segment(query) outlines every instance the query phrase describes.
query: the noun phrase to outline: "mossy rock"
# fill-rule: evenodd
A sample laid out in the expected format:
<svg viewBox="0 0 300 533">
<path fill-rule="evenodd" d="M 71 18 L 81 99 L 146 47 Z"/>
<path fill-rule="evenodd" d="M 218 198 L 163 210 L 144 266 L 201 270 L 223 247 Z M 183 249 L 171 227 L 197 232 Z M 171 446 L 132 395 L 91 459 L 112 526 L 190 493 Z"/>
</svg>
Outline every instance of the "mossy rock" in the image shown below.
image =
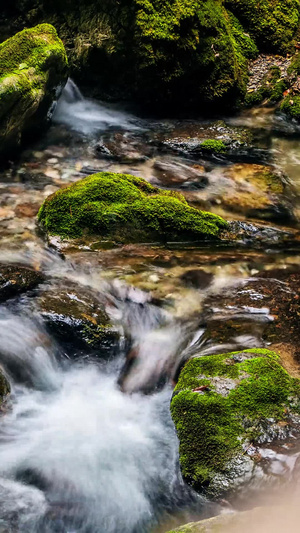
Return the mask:
<svg viewBox="0 0 300 533">
<path fill-rule="evenodd" d="M 25 135 L 28 135 L 40 128 L 47 122 L 51 106 L 58 96 L 67 79 L 67 60 L 64 48 L 54 28 L 46 23 L 31 29 L 24 30 L 13 37 L 0 44 L 0 157 L 6 157 L 12 153 L 14 149 L 20 145 Z"/>
<path fill-rule="evenodd" d="M 75 238 L 84 235 L 96 236 L 122 243 L 130 242 L 173 241 L 180 241 L 185 240 L 192 241 L 212 239 L 217 239 L 221 230 L 227 227 L 227 223 L 220 217 L 207 212 L 203 212 L 189 206 L 181 194 L 171 191 L 165 191 L 153 186 L 143 179 L 129 175 L 110 173 L 99 173 L 88 177 L 60 190 L 47 198 L 40 209 L 38 216 L 39 222 L 48 234 L 69 238 Z"/>
<path fill-rule="evenodd" d="M 145 103 L 165 108 L 180 104 L 180 108 L 207 106 L 235 106 L 245 93 L 247 76 L 247 59 L 256 47 L 235 19 L 224 8 L 222 0 L 168 0 L 164 2 L 156 0 L 139 0 L 111 2 L 107 0 L 80 0 L 76 3 L 67 1 L 53 2 L 30 0 L 25 1 L 16 0 L 14 9 L 6 7 L 3 19 L 23 20 L 27 25 L 29 21 L 51 21 L 57 28 L 65 43 L 75 77 L 84 83 L 88 80 L 96 86 L 101 86 L 107 94 L 129 95 Z"/>
<path fill-rule="evenodd" d="M 300 120 L 300 96 L 298 95 L 292 95 L 290 94 L 284 98 L 280 106 L 280 110 L 289 116 L 289 117 L 298 121 Z"/>
<path fill-rule="evenodd" d="M 285 53 L 291 50 L 293 44 L 293 40 L 298 29 L 299 23 L 300 5 L 298 0 L 261 0 L 259 3 L 254 0 L 225 0 L 225 4 L 226 8 L 230 9 L 254 39 L 260 51 L 271 51 L 277 53 Z"/>
<path fill-rule="evenodd" d="M 180 463 L 184 479 L 197 490 L 215 497 L 235 490 L 252 477 L 255 464 L 255 455 L 248 454 L 248 449 L 259 443 L 268 442 L 280 436 L 280 424 L 284 424 L 287 437 L 295 421 L 294 415 L 298 415 L 300 408 L 300 380 L 290 377 L 279 363 L 279 357 L 276 353 L 263 349 L 252 349 L 238 352 L 192 358 L 182 370 L 171 403 L 171 411 L 180 442 Z"/>
</svg>

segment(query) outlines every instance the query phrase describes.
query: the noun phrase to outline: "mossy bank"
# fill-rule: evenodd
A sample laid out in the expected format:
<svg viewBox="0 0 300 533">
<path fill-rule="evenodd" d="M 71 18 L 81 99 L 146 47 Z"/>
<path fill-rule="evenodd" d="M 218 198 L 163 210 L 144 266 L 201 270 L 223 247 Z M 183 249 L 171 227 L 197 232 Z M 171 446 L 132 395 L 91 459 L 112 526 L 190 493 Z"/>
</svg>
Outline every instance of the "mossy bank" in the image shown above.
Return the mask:
<svg viewBox="0 0 300 533">
<path fill-rule="evenodd" d="M 180 442 L 180 462 L 183 475 L 187 482 L 199 491 L 215 497 L 235 490 L 254 476 L 257 455 L 254 450 L 257 443 L 269 442 L 279 437 L 283 437 L 282 426 L 287 437 L 295 422 L 294 414 L 299 414 L 300 402 L 300 381 L 290 377 L 280 364 L 278 354 L 264 349 L 251 349 L 239 352 L 193 358 L 186 365 L 182 371 L 171 402 L 171 411 Z"/>
<path fill-rule="evenodd" d="M 34 28 L 22 31 L 13 37 L 0 44 L 0 157 L 8 157 L 22 142 L 23 138 L 40 128 L 47 120 L 52 103 L 57 98 L 67 79 L 67 60 L 64 48 L 54 28 L 46 23 Z"/>
<path fill-rule="evenodd" d="M 16 0 L 13 4 L 4 7 L 0 16 L 0 38 L 27 25 L 46 21 L 54 24 L 66 46 L 72 70 L 72 76 L 81 83 L 94 86 L 94 95 L 99 90 L 105 95 L 138 99 L 143 103 L 165 110 L 180 104 L 180 109 L 200 107 L 202 111 L 238 107 L 245 95 L 248 72 L 247 61 L 257 55 L 258 51 L 269 51 L 284 53 L 293 49 L 293 41 L 299 25 L 299 0 L 265 0 L 258 4 L 251 0 L 168 0 L 164 2 L 156 0 L 119 0 L 113 3 L 106 0 L 80 0 L 76 3 L 67 0 L 50 2 L 34 0 Z"/>
<path fill-rule="evenodd" d="M 165 191 L 153 186 L 143 179 L 129 175 L 109 173 L 97 173 L 77 182 L 66 188 L 60 190 L 47 198 L 39 211 L 38 220 L 46 232 L 50 235 L 58 235 L 65 238 L 75 238 L 84 235 L 89 235 L 112 240 L 122 243 L 130 242 L 173 241 L 191 241 L 217 239 L 222 229 L 227 228 L 227 223 L 219 216 L 190 207 L 182 195 L 172 191 Z"/>
</svg>

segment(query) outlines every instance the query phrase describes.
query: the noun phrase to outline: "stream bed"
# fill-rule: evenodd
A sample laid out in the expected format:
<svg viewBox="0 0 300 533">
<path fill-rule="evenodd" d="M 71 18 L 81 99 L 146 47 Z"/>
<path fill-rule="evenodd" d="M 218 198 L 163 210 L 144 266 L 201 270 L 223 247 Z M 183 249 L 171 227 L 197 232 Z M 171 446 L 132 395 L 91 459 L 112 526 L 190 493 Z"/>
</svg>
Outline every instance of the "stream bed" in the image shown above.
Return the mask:
<svg viewBox="0 0 300 533">
<path fill-rule="evenodd" d="M 293 376 L 299 376 L 296 324 L 277 326 L 278 309 L 285 304 L 285 293 L 293 299 L 299 287 L 289 286 L 286 275 L 300 272 L 300 248 L 296 240 L 283 247 L 274 243 L 258 247 L 241 243 L 231 246 L 199 246 L 189 244 L 110 246 L 96 241 L 88 245 L 83 241 L 69 247 L 55 239 L 46 244 L 36 222 L 37 210 L 47 196 L 70 183 L 97 171 L 119 172 L 140 175 L 156 185 L 181 191 L 192 204 L 228 218 L 292 230 L 298 229 L 300 180 L 299 175 L 300 145 L 297 128 L 263 110 L 211 123 L 200 121 L 138 118 L 129 112 L 84 98 L 74 83 L 69 81 L 55 112 L 53 123 L 45 135 L 0 173 L 0 264 L 20 266 L 42 273 L 42 281 L 24 294 L 14 295 L 0 305 L 0 359 L 11 383 L 12 395 L 3 408 L 0 432 L 0 532 L 114 533 L 163 532 L 183 523 L 220 513 L 225 502 L 210 502 L 187 486 L 180 475 L 177 438 L 169 407 L 174 383 L 184 362 L 195 353 L 203 355 L 256 347 L 281 345 L 286 356 L 284 364 Z M 239 200 L 257 194 L 246 182 L 250 165 L 272 165 L 284 179 L 285 190 L 275 206 L 251 207 L 252 218 Z M 64 312 L 66 305 L 80 305 L 81 313 L 96 320 L 97 306 L 104 309 L 114 327 L 114 343 L 110 339 L 103 350 L 75 340 L 73 332 L 76 315 Z M 250 149 L 240 148 L 238 139 L 228 158 L 198 155 L 194 132 L 210 130 L 216 138 L 228 139 L 231 128 L 249 129 L 253 139 Z M 281 478 L 291 487 L 300 447 L 296 438 L 286 452 L 280 447 L 265 454 L 264 474 L 280 487 Z M 131 349 L 139 351 L 139 365 L 130 367 L 124 378 L 124 360 Z M 246 490 L 232 506 L 246 509 L 251 499 Z M 228 198 L 228 189 L 235 192 Z"/>
</svg>

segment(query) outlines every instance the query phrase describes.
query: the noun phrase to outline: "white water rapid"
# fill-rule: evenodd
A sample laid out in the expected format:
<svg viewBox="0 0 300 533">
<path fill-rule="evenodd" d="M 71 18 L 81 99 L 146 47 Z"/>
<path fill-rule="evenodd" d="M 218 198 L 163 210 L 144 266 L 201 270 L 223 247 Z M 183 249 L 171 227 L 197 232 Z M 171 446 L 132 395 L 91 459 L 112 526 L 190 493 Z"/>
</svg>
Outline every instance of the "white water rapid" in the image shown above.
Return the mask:
<svg viewBox="0 0 300 533">
<path fill-rule="evenodd" d="M 17 304 L 0 305 L 0 361 L 12 385 L 12 394 L 1 423 L 0 434 L 0 531 L 30 533 L 134 533 L 148 531 L 164 516 L 177 512 L 192 504 L 200 509 L 203 501 L 182 482 L 178 462 L 178 444 L 169 409 L 172 391 L 169 385 L 147 396 L 139 392 L 128 394 L 122 392 L 117 382 L 124 360 L 121 343 L 119 354 L 108 361 L 90 361 L 84 358 L 76 361 L 66 358 L 61 348 L 48 334 L 37 311 L 31 311 L 26 298 Z M 126 292 L 125 287 L 106 284 L 50 255 L 44 255 L 44 271 L 58 277 L 72 279 L 93 289 L 102 301 L 106 297 L 118 323 L 131 331 L 132 338 L 142 338 L 145 331 L 144 350 L 148 338 L 148 353 L 154 345 L 149 331 L 165 320 L 160 310 L 144 302 L 143 313 L 139 312 L 142 293 Z M 159 335 L 155 347 L 159 350 Z M 13 259 L 9 253 L 3 256 Z M 160 343 L 164 347 L 164 335 Z M 179 340 L 174 339 L 174 348 Z M 147 366 L 142 375 L 144 380 Z"/>
</svg>

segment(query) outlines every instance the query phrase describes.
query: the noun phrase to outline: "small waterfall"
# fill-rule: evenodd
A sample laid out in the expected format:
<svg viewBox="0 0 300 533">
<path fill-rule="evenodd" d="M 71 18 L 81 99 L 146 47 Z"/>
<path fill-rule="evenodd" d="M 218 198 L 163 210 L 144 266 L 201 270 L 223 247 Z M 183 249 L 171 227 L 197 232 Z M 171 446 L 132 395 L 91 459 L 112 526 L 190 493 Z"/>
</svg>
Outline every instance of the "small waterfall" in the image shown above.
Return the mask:
<svg viewBox="0 0 300 533">
<path fill-rule="evenodd" d="M 96 102 L 92 100 L 84 98 L 77 86 L 71 79 L 69 79 L 57 103 L 53 116 L 53 122 L 65 125 L 75 131 L 84 135 L 94 135 L 98 132 L 103 132 L 111 128 L 131 130 L 141 130 L 141 121 L 135 117 L 109 104 Z"/>
</svg>

